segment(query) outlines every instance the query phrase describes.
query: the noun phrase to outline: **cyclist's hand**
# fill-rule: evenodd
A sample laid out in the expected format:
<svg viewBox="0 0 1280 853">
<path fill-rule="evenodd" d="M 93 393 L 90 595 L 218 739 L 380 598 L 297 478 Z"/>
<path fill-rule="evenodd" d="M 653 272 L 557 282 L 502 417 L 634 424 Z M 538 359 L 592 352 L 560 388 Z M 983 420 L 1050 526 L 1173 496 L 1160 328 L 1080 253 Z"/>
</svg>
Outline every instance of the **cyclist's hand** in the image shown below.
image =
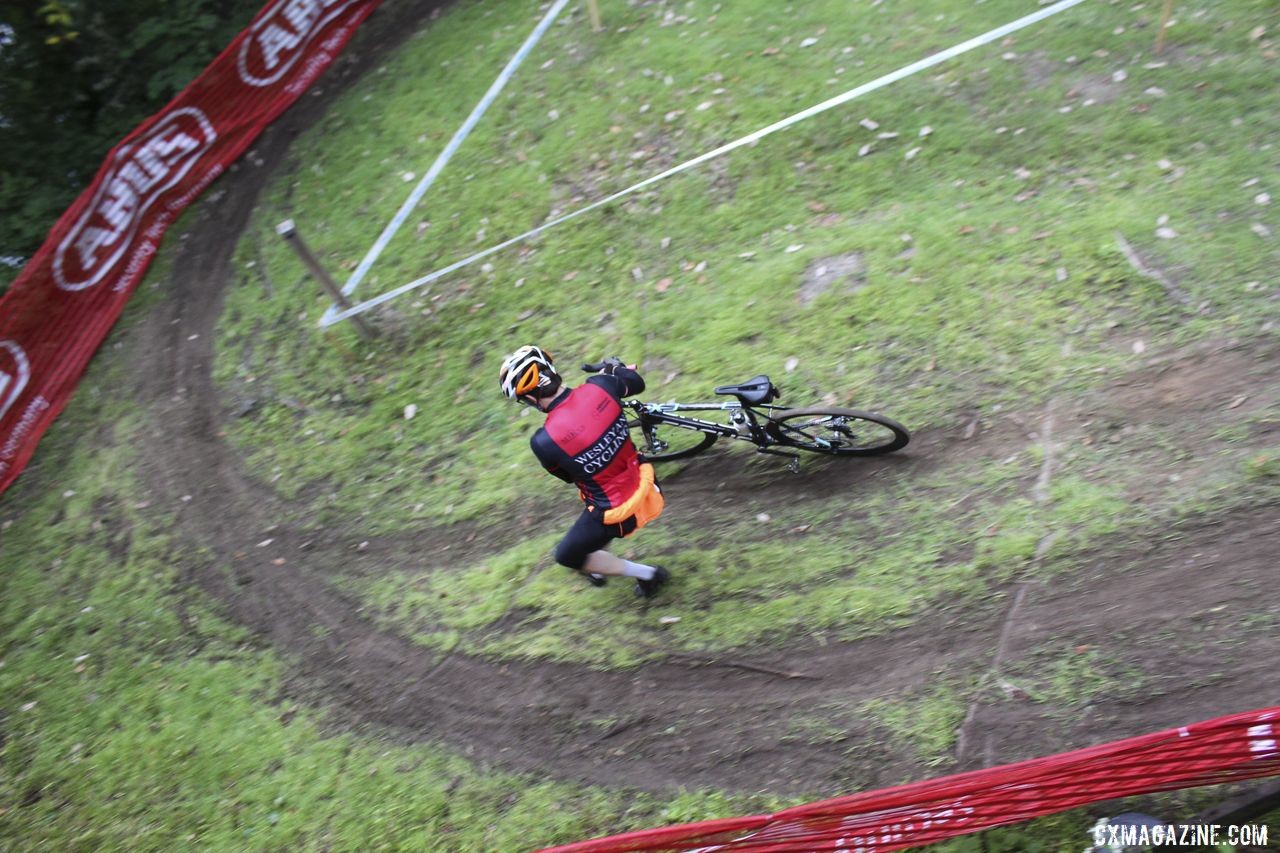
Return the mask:
<svg viewBox="0 0 1280 853">
<path fill-rule="evenodd" d="M 616 356 L 611 356 L 594 363 L 586 363 L 582 365 L 582 369 L 586 372 L 592 373 L 603 372 L 607 374 L 613 374 L 618 367 L 626 366 L 623 360 Z M 630 365 L 631 370 L 635 368 L 635 365 Z"/>
</svg>

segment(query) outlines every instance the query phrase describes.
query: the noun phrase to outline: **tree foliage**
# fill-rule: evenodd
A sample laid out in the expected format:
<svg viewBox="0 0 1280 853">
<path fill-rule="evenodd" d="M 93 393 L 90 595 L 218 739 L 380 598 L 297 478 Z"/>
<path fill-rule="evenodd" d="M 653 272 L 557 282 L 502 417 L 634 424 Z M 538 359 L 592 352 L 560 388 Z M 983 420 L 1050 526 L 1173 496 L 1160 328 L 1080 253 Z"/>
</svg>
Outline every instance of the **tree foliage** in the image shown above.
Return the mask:
<svg viewBox="0 0 1280 853">
<path fill-rule="evenodd" d="M 247 25 L 264 0 L 15 0 L 0 0 L 0 259 L 26 259 L 38 248 L 52 224 L 90 181 L 110 148 L 147 116 L 159 109 L 188 83 Z M 0 289 L 18 273 L 18 266 L 0 262 Z"/>
</svg>

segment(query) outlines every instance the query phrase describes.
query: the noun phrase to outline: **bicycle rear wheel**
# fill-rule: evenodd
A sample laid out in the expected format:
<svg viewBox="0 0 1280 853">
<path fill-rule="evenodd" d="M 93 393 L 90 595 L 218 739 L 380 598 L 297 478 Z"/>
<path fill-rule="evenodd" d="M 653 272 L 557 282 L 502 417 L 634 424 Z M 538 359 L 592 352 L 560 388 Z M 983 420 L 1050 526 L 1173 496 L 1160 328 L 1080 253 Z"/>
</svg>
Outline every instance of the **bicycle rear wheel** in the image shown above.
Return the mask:
<svg viewBox="0 0 1280 853">
<path fill-rule="evenodd" d="M 906 428 L 890 418 L 874 413 L 842 408 L 816 407 L 784 410 L 771 416 L 770 431 L 780 444 L 812 452 L 842 456 L 868 456 L 884 454 L 900 449 L 908 444 L 910 435 Z"/>
<path fill-rule="evenodd" d="M 628 422 L 628 426 L 632 431 L 632 437 L 641 456 L 645 461 L 654 462 L 669 461 L 690 457 L 703 451 L 717 440 L 718 435 L 660 423 L 644 422 L 639 419 L 633 419 Z"/>
</svg>

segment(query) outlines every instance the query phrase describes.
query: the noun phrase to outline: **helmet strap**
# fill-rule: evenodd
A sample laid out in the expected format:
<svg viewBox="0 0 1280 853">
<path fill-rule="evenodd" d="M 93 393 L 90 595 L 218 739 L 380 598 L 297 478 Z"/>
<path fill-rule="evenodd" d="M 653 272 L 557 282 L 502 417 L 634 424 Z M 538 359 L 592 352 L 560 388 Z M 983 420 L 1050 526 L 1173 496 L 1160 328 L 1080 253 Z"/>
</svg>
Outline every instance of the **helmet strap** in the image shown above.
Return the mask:
<svg viewBox="0 0 1280 853">
<path fill-rule="evenodd" d="M 549 380 L 546 386 L 541 385 L 531 390 L 530 395 L 540 399 L 552 398 L 558 394 L 562 386 L 562 380 L 558 374 L 553 374 L 548 377 Z"/>
</svg>

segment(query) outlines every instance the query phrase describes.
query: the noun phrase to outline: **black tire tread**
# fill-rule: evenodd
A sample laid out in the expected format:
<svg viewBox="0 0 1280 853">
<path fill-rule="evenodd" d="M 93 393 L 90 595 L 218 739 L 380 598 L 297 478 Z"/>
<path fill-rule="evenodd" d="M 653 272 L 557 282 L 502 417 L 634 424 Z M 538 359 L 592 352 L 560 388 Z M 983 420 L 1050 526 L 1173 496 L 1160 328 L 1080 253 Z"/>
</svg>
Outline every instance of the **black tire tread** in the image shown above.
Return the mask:
<svg viewBox="0 0 1280 853">
<path fill-rule="evenodd" d="M 841 456 L 873 456 L 886 454 L 900 449 L 910 442 L 910 432 L 895 420 L 877 413 L 845 408 L 823 406 L 787 409 L 773 413 L 773 419 L 778 421 L 795 417 L 837 416 L 874 423 L 888 428 L 894 435 L 893 441 L 880 446 L 869 448 L 845 448 L 830 450 L 821 449 L 789 439 L 784 431 L 779 431 L 778 440 L 782 445 L 817 453 Z"/>
</svg>

